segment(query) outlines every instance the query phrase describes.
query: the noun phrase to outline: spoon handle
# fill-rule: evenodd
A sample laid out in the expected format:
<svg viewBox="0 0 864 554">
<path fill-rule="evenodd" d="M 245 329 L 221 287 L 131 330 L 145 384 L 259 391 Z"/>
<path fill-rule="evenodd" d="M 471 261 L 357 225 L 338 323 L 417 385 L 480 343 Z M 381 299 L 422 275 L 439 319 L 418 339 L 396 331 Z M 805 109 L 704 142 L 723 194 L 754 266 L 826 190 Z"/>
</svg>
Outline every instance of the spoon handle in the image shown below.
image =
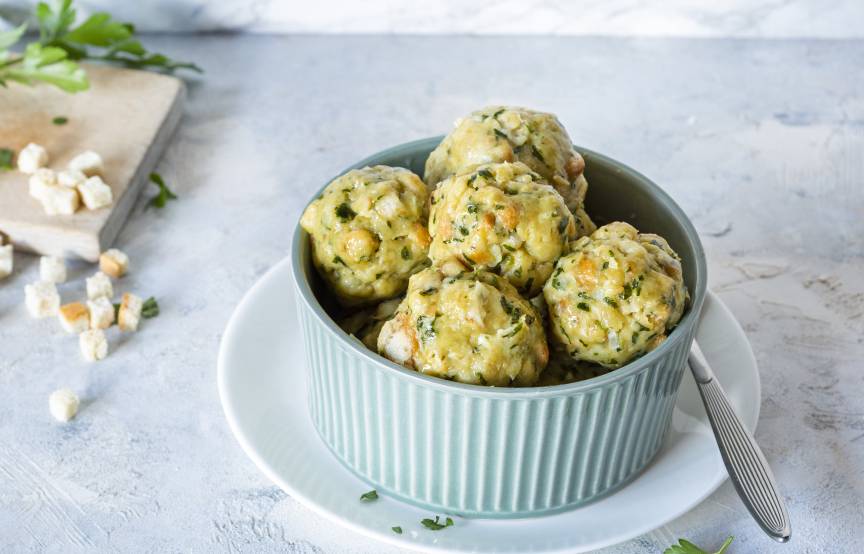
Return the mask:
<svg viewBox="0 0 864 554">
<path fill-rule="evenodd" d="M 706 409 L 708 417 L 729 476 L 739 496 L 754 519 L 767 534 L 779 542 L 787 542 L 791 535 L 791 525 L 785 504 L 777 489 L 773 474 L 758 445 L 734 411 L 722 387 L 716 378 L 697 343 L 694 341 L 688 360 Z"/>
</svg>

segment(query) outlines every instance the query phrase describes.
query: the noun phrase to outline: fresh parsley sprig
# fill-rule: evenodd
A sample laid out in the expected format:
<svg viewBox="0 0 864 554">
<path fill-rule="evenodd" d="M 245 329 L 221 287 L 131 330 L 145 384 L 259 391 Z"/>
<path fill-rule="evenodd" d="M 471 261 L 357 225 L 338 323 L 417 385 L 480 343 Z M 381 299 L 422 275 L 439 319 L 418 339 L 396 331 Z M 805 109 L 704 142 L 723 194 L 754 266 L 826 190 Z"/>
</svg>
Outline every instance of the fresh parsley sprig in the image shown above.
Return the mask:
<svg viewBox="0 0 864 554">
<path fill-rule="evenodd" d="M 12 164 L 14 156 L 14 151 L 8 148 L 0 148 L 0 171 L 10 170 L 14 168 Z"/>
<path fill-rule="evenodd" d="M 80 60 L 97 60 L 132 68 L 156 70 L 172 73 L 183 68 L 201 73 L 202 69 L 193 63 L 174 60 L 162 54 L 148 51 L 135 36 L 135 25 L 115 21 L 107 12 L 97 12 L 75 27 L 77 16 L 71 0 L 58 0 L 52 5 L 41 1 L 34 10 L 39 32 L 39 41 L 29 43 L 22 54 L 12 54 L 7 50 L 19 41 L 27 30 L 26 23 L 12 30 L 0 33 L 0 85 L 5 86 L 7 81 L 13 81 L 28 85 L 42 82 L 53 85 L 67 92 L 79 92 L 89 88 L 89 82 L 84 71 L 76 62 Z"/>
<path fill-rule="evenodd" d="M 711 554 L 711 553 L 702 549 L 696 545 L 684 539 L 679 539 L 679 543 L 671 546 L 666 549 L 663 554 Z M 720 549 L 712 554 L 724 554 L 733 540 L 734 536 L 729 536 L 720 547 Z"/>
<path fill-rule="evenodd" d="M 373 490 L 367 492 L 361 495 L 360 498 L 361 501 L 373 501 L 378 499 L 378 497 L 377 490 L 373 489 Z"/>
</svg>

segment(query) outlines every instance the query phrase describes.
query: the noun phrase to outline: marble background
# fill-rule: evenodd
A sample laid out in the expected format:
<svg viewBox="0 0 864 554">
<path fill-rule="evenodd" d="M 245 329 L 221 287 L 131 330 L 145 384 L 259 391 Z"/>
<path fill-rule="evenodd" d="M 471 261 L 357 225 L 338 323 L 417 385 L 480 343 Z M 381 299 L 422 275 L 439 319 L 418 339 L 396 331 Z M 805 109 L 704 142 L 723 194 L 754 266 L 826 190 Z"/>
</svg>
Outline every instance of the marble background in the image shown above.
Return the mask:
<svg viewBox="0 0 864 554">
<path fill-rule="evenodd" d="M 864 37 L 864 3 L 860 0 L 605 0 L 366 0 L 321 0 L 313 2 L 294 0 L 152 0 L 131 2 L 123 0 L 79 0 L 74 3 L 85 13 L 97 10 L 108 10 L 120 19 L 134 22 L 140 30 L 169 31 L 230 30 L 235 31 L 313 33 L 378 33 L 445 34 L 454 33 L 655 36 L 787 38 L 796 37 L 827 38 Z M 17 21 L 37 0 L 9 0 L 0 4 L 0 16 L 4 12 Z"/>
<path fill-rule="evenodd" d="M 124 286 L 159 298 L 163 313 L 130 339 L 110 333 L 112 355 L 96 365 L 81 361 L 75 340 L 61 333 L 56 322 L 28 319 L 23 303 L 23 286 L 38 277 L 37 259 L 20 254 L 14 276 L 0 283 L 0 552 L 288 552 L 298 554 L 391 554 L 397 550 L 356 535 L 312 513 L 268 481 L 242 452 L 223 417 L 215 383 L 217 349 L 222 331 L 237 302 L 262 274 L 288 254 L 288 239 L 306 199 L 330 177 L 357 159 L 396 143 L 443 133 L 457 116 L 494 101 L 522 104 L 557 112 L 577 143 L 606 153 L 644 172 L 667 190 L 693 219 L 707 249 L 710 285 L 730 307 L 747 333 L 760 367 L 763 395 L 757 438 L 773 468 L 789 507 L 794 532 L 792 543 L 782 548 L 758 530 L 728 483 L 684 516 L 631 542 L 605 550 L 604 554 L 655 554 L 680 537 L 715 547 L 729 534 L 736 536 L 732 553 L 864 553 L 861 522 L 864 511 L 864 278 L 864 41 L 365 36 L 267 36 L 223 35 L 146 37 L 147 46 L 202 64 L 207 73 L 191 80 L 184 118 L 158 169 L 180 196 L 164 210 L 146 210 L 143 196 L 116 243 L 135 263 Z M 48 394 L 60 386 L 71 386 L 84 400 L 79 416 L 69 425 L 56 424 L 47 411 Z M 89 266 L 73 265 L 74 281 L 60 288 L 65 299 L 81 297 Z"/>
</svg>

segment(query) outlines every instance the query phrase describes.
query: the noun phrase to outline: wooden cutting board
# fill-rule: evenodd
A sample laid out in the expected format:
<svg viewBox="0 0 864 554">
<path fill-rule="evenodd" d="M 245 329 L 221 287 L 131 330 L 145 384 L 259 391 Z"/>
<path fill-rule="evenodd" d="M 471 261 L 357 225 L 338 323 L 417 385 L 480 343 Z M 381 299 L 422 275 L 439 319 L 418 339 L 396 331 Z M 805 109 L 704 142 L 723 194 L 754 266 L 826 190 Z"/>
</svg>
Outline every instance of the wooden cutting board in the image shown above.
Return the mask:
<svg viewBox="0 0 864 554">
<path fill-rule="evenodd" d="M 86 69 L 91 85 L 88 91 L 71 95 L 45 85 L 30 88 L 11 83 L 7 89 L 0 88 L 0 147 L 12 148 L 16 153 L 31 142 L 45 146 L 49 155 L 49 168 L 63 170 L 74 156 L 86 150 L 93 150 L 103 157 L 105 168 L 102 179 L 112 188 L 114 202 L 112 206 L 93 211 L 82 208 L 72 216 L 50 216 L 45 214 L 39 202 L 29 195 L 28 176 L 15 170 L 0 172 L 0 233 L 5 234 L 17 250 L 93 261 L 112 244 L 167 144 L 180 119 L 185 92 L 184 84 L 177 78 L 143 71 L 88 65 Z M 56 125 L 51 122 L 57 115 L 68 118 L 66 125 Z"/>
</svg>

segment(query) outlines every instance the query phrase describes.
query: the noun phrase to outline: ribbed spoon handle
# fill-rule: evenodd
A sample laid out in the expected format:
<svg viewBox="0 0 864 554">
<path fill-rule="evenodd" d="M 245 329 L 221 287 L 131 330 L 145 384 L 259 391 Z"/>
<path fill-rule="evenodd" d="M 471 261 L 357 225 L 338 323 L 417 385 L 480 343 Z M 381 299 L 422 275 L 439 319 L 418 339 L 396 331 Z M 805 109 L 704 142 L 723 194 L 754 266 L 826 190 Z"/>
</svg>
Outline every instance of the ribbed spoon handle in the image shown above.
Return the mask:
<svg viewBox="0 0 864 554">
<path fill-rule="evenodd" d="M 791 535 L 791 525 L 785 504 L 779 493 L 771 470 L 755 440 L 735 413 L 724 391 L 711 370 L 698 345 L 694 342 L 689 357 L 689 363 L 705 406 L 718 446 L 731 481 L 747 509 L 763 530 L 778 542 L 787 542 Z"/>
</svg>

